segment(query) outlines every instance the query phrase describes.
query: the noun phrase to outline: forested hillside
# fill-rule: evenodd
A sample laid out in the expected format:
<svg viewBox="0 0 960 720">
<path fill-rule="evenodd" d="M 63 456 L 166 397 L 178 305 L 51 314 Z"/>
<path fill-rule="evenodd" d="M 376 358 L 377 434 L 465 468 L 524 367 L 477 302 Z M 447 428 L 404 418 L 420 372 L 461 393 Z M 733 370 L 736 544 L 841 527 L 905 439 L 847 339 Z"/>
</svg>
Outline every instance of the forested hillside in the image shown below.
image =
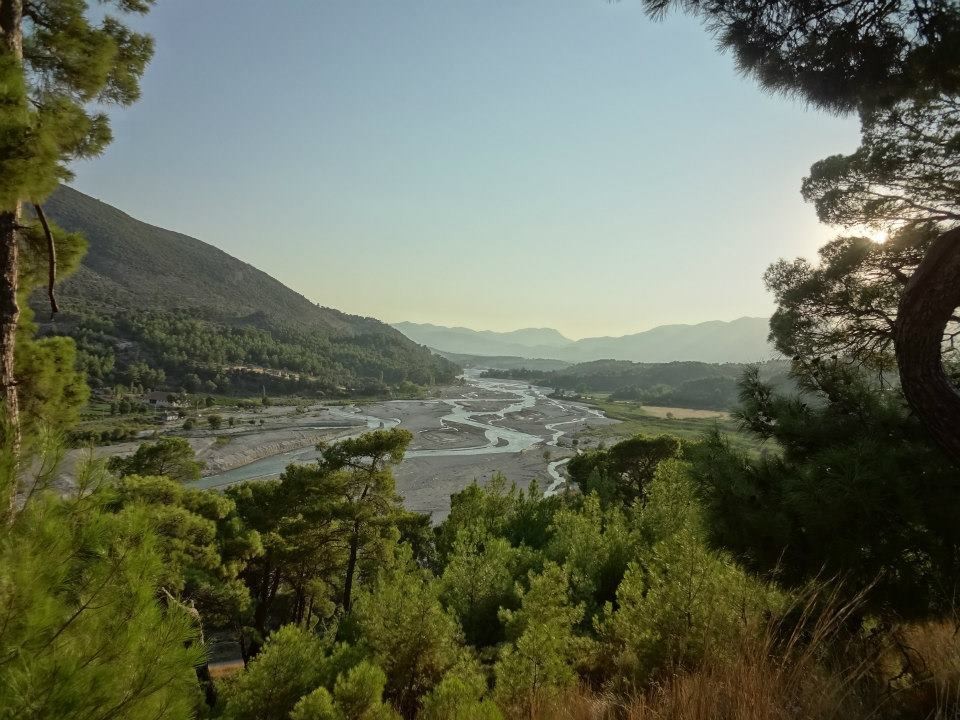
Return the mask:
<svg viewBox="0 0 960 720">
<path fill-rule="evenodd" d="M 731 410 L 739 401 L 738 382 L 750 366 L 738 363 L 715 364 L 698 362 L 640 363 L 618 360 L 602 360 L 583 363 L 550 372 L 539 369 L 522 368 L 510 370 L 490 370 L 490 375 L 524 380 L 563 391 L 609 393 L 612 399 L 638 401 L 652 405 L 717 410 Z M 790 367 L 787 361 L 769 361 L 759 366 L 763 379 L 779 389 L 793 385 L 788 376 Z"/>
<path fill-rule="evenodd" d="M 46 202 L 46 214 L 66 231 L 83 233 L 89 247 L 80 269 L 59 288 L 60 312 L 52 323 L 42 292 L 32 296 L 43 334 L 68 335 L 77 340 L 79 360 L 94 385 L 118 382 L 173 389 L 231 391 L 245 386 L 333 393 L 345 391 L 375 392 L 404 381 L 427 384 L 452 380 L 456 367 L 376 319 L 354 316 L 316 305 L 261 271 L 200 240 L 138 221 L 117 209 L 63 185 Z"/>
</svg>

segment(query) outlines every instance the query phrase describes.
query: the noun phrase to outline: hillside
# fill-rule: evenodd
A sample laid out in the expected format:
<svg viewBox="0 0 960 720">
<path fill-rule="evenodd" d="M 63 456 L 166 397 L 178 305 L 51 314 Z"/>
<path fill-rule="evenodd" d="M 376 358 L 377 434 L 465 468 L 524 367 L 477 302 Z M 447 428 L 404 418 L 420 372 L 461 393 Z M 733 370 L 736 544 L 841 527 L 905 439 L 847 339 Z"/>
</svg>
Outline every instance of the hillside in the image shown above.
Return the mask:
<svg viewBox="0 0 960 720">
<path fill-rule="evenodd" d="M 485 374 L 490 376 L 520 379 L 570 393 L 597 393 L 608 394 L 612 400 L 625 400 L 660 406 L 731 411 L 739 402 L 739 381 L 749 365 L 740 363 L 708 363 L 693 361 L 678 361 L 666 363 L 640 363 L 618 360 L 603 360 L 582 363 L 551 371 L 531 368 L 513 369 L 494 369 Z M 777 389 L 795 389 L 789 374 L 789 362 L 775 359 L 759 365 L 761 377 Z"/>
<path fill-rule="evenodd" d="M 90 246 L 80 269 L 59 288 L 62 312 L 55 325 L 42 326 L 43 332 L 75 336 L 92 382 L 129 382 L 173 388 L 199 380 L 209 389 L 227 390 L 238 384 L 268 384 L 284 389 L 361 389 L 410 381 L 421 384 L 451 380 L 456 366 L 412 342 L 385 323 L 319 306 L 258 269 L 198 239 L 144 223 L 111 206 L 63 186 L 45 204 L 47 214 L 66 230 L 84 233 Z"/>
<path fill-rule="evenodd" d="M 496 356 L 464 354 L 435 350 L 441 355 L 456 364 L 464 368 L 476 368 L 510 370 L 524 369 L 531 371 L 545 372 L 559 370 L 569 367 L 570 363 L 559 360 L 547 359 L 525 358 L 517 356 Z"/>
<path fill-rule="evenodd" d="M 550 358 L 572 363 L 609 359 L 652 363 L 678 361 L 695 361 L 713 363 L 763 361 L 777 356 L 767 340 L 768 319 L 744 317 L 730 322 L 710 321 L 692 325 L 664 325 L 643 332 L 619 337 L 595 337 L 572 341 L 552 329 L 524 330 L 502 333 L 410 323 L 397 323 L 393 326 L 416 342 L 447 352 L 473 355 L 514 356 L 529 358 Z"/>
</svg>

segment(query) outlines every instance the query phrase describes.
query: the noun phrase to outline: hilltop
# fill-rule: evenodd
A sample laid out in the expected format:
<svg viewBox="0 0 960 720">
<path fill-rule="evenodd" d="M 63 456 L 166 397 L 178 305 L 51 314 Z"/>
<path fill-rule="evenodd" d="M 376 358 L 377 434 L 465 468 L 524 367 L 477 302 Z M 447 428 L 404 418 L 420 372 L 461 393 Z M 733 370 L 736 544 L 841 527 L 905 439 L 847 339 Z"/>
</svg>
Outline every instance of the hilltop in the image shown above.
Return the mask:
<svg viewBox="0 0 960 720">
<path fill-rule="evenodd" d="M 140 221 L 114 207 L 68 187 L 60 187 L 45 204 L 47 214 L 66 230 L 84 233 L 89 246 L 81 268 L 59 288 L 62 314 L 40 328 L 46 334 L 67 334 L 76 339 L 92 383 L 124 382 L 172 388 L 200 383 L 209 390 L 227 391 L 241 384 L 267 384 L 283 390 L 309 389 L 331 392 L 353 389 L 372 390 L 405 382 L 424 384 L 452 380 L 456 367 L 380 321 L 319 306 L 262 271 L 201 240 Z"/>
</svg>

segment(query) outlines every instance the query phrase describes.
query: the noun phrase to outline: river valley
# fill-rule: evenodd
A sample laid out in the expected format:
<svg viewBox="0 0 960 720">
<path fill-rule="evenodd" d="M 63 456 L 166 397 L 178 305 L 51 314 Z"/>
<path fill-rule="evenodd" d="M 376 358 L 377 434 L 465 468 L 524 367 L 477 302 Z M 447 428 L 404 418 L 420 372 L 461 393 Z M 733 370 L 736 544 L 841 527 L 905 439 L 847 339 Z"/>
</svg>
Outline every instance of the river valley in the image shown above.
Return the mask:
<svg viewBox="0 0 960 720">
<path fill-rule="evenodd" d="M 440 398 L 420 400 L 398 400 L 346 406 L 315 405 L 287 420 L 286 435 L 299 434 L 286 442 L 301 445 L 287 450 L 282 440 L 260 447 L 263 456 L 241 465 L 230 459 L 244 456 L 204 448 L 198 454 L 207 457 L 209 473 L 195 484 L 199 487 L 218 488 L 239 482 L 278 476 L 288 464 L 310 462 L 317 459 L 316 440 L 333 441 L 374 429 L 400 426 L 412 431 L 414 438 L 403 462 L 394 470 L 398 490 L 408 508 L 442 519 L 449 511 L 449 496 L 475 480 L 486 484 L 497 472 L 524 488 L 535 479 L 546 492 L 556 492 L 564 486 L 563 465 L 574 453 L 571 438 L 585 427 L 612 423 L 601 413 L 581 403 L 548 398 L 545 390 L 519 381 L 481 378 L 476 370 L 466 372 L 463 385 L 446 388 Z M 282 432 L 268 424 L 253 437 Z M 237 431 L 237 448 L 244 448 L 243 431 Z"/>
</svg>

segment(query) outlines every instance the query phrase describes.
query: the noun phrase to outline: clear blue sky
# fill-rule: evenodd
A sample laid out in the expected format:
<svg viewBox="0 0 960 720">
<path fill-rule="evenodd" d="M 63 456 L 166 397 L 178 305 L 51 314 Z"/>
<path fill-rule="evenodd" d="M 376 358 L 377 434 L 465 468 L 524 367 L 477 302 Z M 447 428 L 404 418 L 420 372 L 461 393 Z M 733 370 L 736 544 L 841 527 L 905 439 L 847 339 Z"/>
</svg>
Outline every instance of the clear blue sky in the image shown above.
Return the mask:
<svg viewBox="0 0 960 720">
<path fill-rule="evenodd" d="M 857 146 L 857 123 L 807 109 L 802 103 L 762 93 L 752 80 L 742 78 L 698 23 L 677 14 L 658 24 L 646 19 L 637 0 L 301 0 L 162 0 L 151 15 L 137 23 L 156 37 L 157 50 L 137 106 L 114 114 L 115 142 L 103 157 L 77 165 L 76 187 L 149 222 L 196 236 L 264 270 L 320 304 L 391 321 L 406 320 L 500 330 L 550 325 L 573 337 L 634 332 L 660 324 L 763 315 L 773 310 L 760 275 L 779 256 L 811 255 L 831 234 L 799 196 L 799 182 L 813 161 Z"/>
</svg>

